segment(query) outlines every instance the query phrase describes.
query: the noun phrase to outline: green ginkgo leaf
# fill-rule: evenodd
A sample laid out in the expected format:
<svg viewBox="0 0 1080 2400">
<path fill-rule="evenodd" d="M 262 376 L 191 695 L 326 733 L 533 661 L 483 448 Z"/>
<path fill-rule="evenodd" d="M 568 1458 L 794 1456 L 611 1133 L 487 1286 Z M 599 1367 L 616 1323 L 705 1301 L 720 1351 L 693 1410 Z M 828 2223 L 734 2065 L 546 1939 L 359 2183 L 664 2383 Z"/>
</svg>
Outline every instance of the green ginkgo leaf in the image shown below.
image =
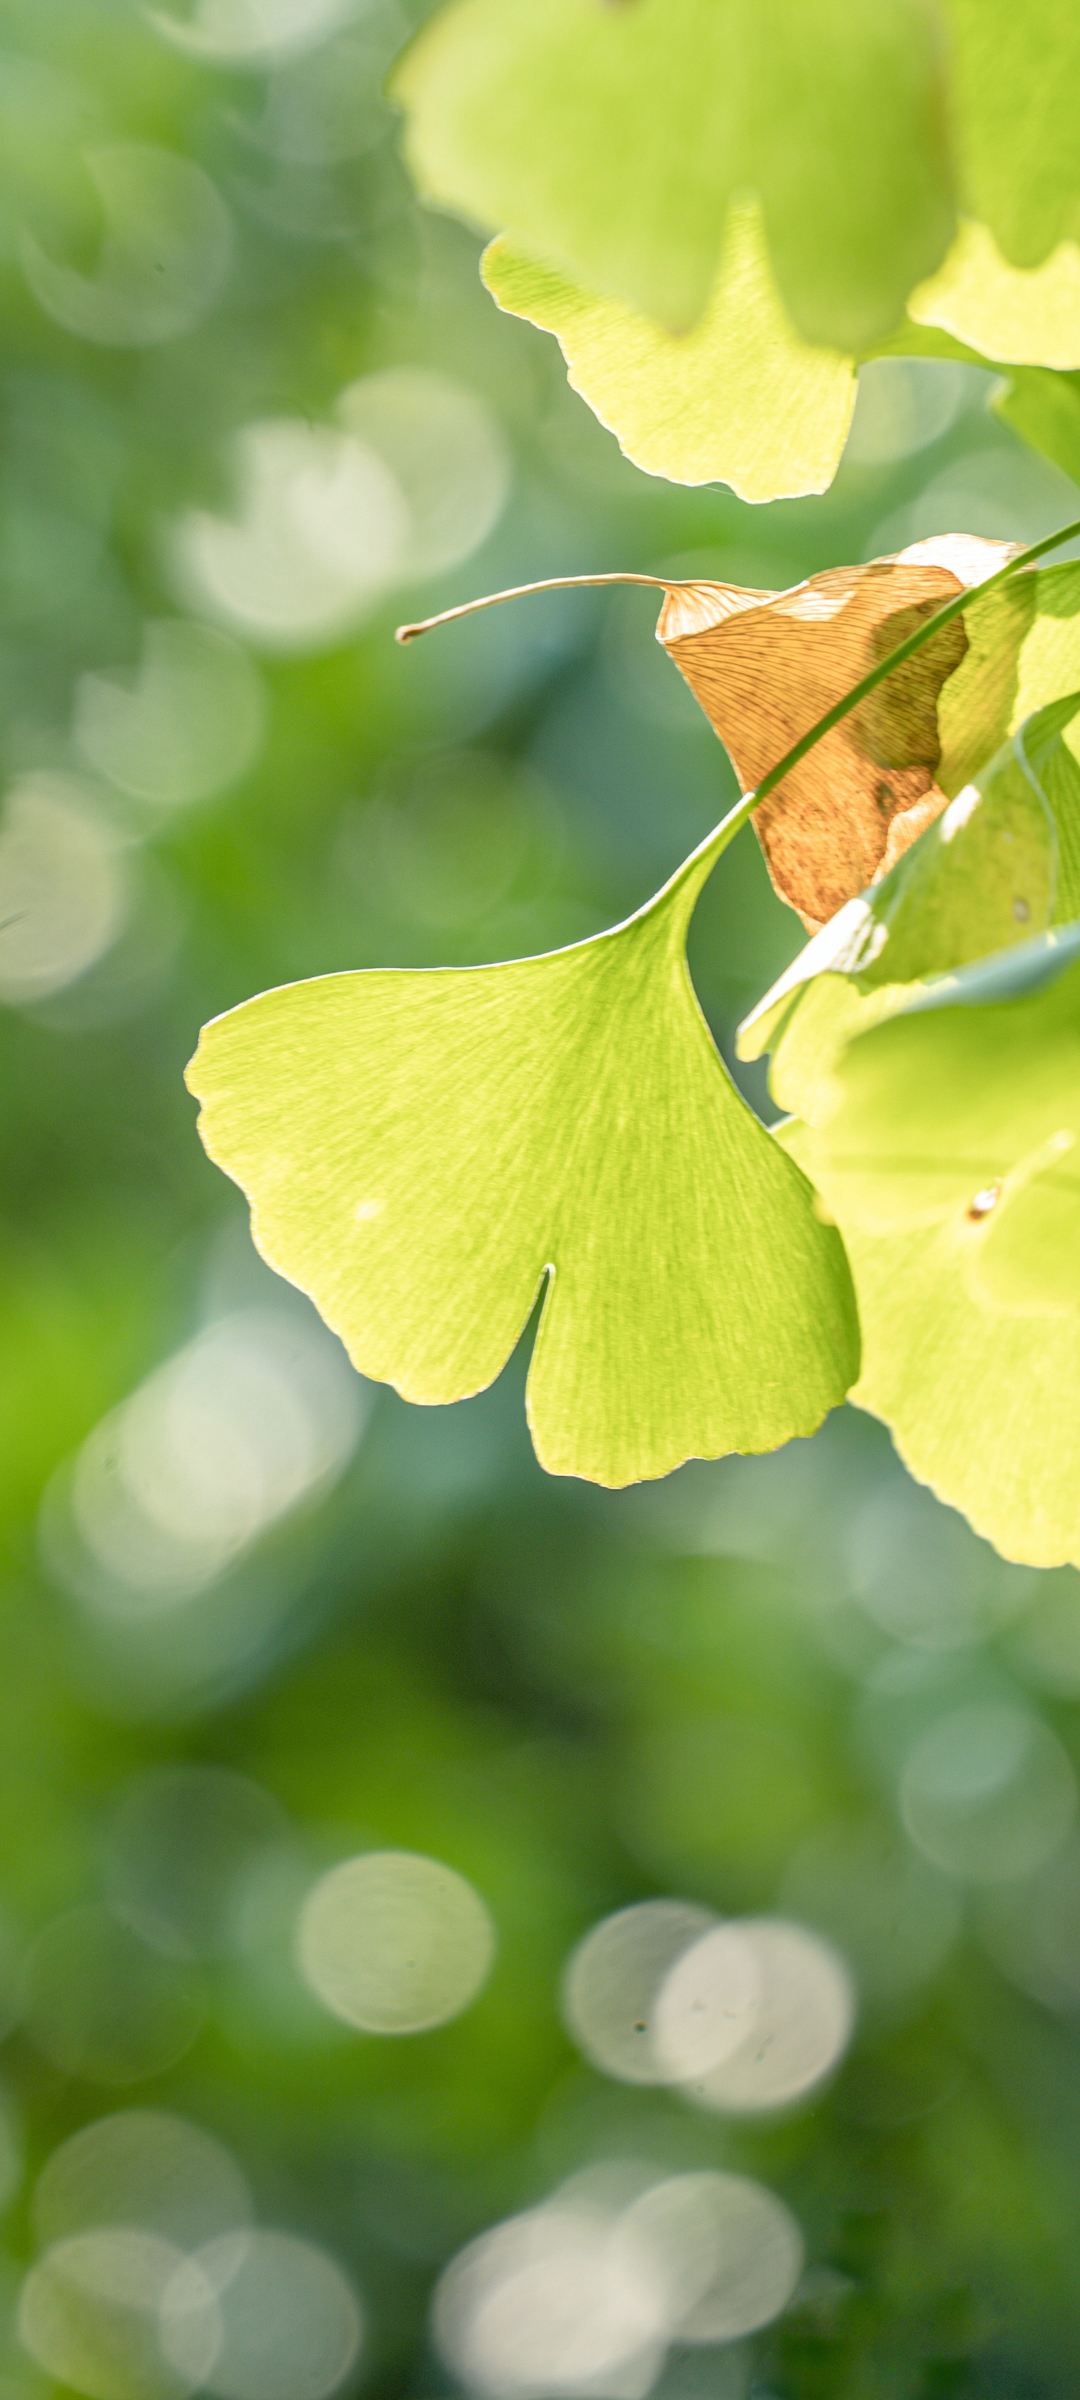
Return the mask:
<svg viewBox="0 0 1080 2400">
<path fill-rule="evenodd" d="M 1080 16 L 1071 0 L 988 0 L 942 0 L 950 43 L 949 71 L 962 206 L 990 230 L 1004 259 L 1016 268 L 1033 269 L 1043 264 L 1062 241 L 1080 239 L 1080 158 L 1076 138 L 1077 109 L 1080 104 Z"/>
<path fill-rule="evenodd" d="M 1080 1561 L 1080 1334 L 1075 1315 L 992 1311 L 974 1296 L 967 1266 L 982 1237 L 985 1221 L 964 1211 L 930 1228 L 875 1235 L 850 1220 L 843 1227 L 859 1298 L 864 1364 L 851 1401 L 886 1422 L 904 1464 L 1010 1559 L 1044 1569 Z M 788 1153 L 807 1162 L 807 1128 L 793 1122 L 779 1132 Z"/>
<path fill-rule="evenodd" d="M 689 333 L 677 334 L 625 303 L 592 291 L 503 236 L 487 246 L 481 276 L 500 307 L 557 336 L 570 381 L 633 462 L 650 472 L 687 485 L 721 479 L 749 502 L 821 492 L 832 483 L 855 409 L 857 357 L 800 337 L 776 289 L 758 203 L 744 196 L 729 208 L 720 267 L 704 314 Z M 1068 243 L 1036 271 L 1014 270 L 1001 258 L 987 229 L 967 222 L 937 275 L 915 289 L 901 327 L 867 355 L 945 356 L 1003 367 L 1023 360 L 1080 368 L 1080 249 Z"/>
<path fill-rule="evenodd" d="M 908 314 L 915 323 L 940 328 L 986 358 L 1003 364 L 1028 363 L 1062 370 L 1080 368 L 1080 250 L 1074 241 L 1062 241 L 1037 268 L 1014 268 L 1003 258 L 988 227 L 969 219 L 964 221 L 950 252 L 935 276 L 916 289 L 908 299 Z"/>
<path fill-rule="evenodd" d="M 761 200 L 775 277 L 793 321 L 806 338 L 851 350 L 889 334 L 914 283 L 932 273 L 946 253 L 954 226 L 942 99 L 939 29 L 926 0 L 763 0 L 639 0 L 620 8 L 575 0 L 451 0 L 419 33 L 396 70 L 393 89 L 406 112 L 406 154 L 422 195 L 559 270 L 590 291 L 623 302 L 676 332 L 689 330 L 706 309 L 717 273 L 729 200 L 748 189 Z"/>
<path fill-rule="evenodd" d="M 500 307 L 557 335 L 571 383 L 617 440 L 628 457 L 647 472 L 690 485 L 720 479 L 751 503 L 824 491 L 833 479 L 846 439 L 856 398 L 855 361 L 798 337 L 774 288 L 757 205 L 746 200 L 730 209 L 721 268 L 704 315 L 691 332 L 679 336 L 621 302 L 591 294 L 554 269 L 537 263 L 504 237 L 489 245 L 482 263 L 482 276 Z"/>
<path fill-rule="evenodd" d="M 944 978 L 890 1021 L 854 1038 L 834 1069 L 836 1104 L 806 1138 L 815 1180 L 840 1220 L 880 1232 L 965 1218 L 980 1229 L 967 1266 L 972 1288 L 987 1305 L 1059 1308 L 1080 1305 L 1080 982 L 1075 964 L 1080 928 L 1074 925 L 1033 944 L 1025 952 Z M 1065 1256 L 1032 1237 L 1020 1280 L 1014 1264 L 1007 1293 L 997 1282 L 993 1261 L 1005 1219 L 1011 1220 L 1010 1257 L 1016 1251 L 1016 1228 L 1046 1222 L 1046 1177 L 1053 1193 L 1072 1192 L 1073 1233 Z"/>
<path fill-rule="evenodd" d="M 857 1321 L 842 1243 L 817 1214 L 811 1188 L 744 1103 L 720 1062 L 689 982 L 684 939 L 695 898 L 718 852 L 714 836 L 645 910 L 612 932 L 552 955 L 470 970 L 348 972 L 265 993 L 207 1027 L 189 1073 L 208 1152 L 249 1194 L 256 1242 L 271 1265 L 310 1294 L 361 1370 L 420 1402 L 450 1402 L 492 1382 L 547 1286 L 528 1382 L 528 1413 L 538 1456 L 548 1469 L 615 1485 L 667 1472 L 689 1456 L 762 1450 L 811 1431 L 848 1388 L 858 1365 Z"/>
<path fill-rule="evenodd" d="M 856 1282 L 863 1333 L 863 1369 L 851 1399 L 887 1422 L 906 1464 L 1008 1556 L 1041 1567 L 1080 1559 L 1080 926 L 1074 925 L 943 981 L 911 1012 L 853 1042 L 838 1070 L 839 1104 L 821 1129 L 789 1122 L 779 1138 L 817 1179 L 844 1235 Z"/>
<path fill-rule="evenodd" d="M 1025 442 L 1048 457 L 1075 481 L 1080 481 L 1080 374 L 1057 372 L 1037 366 L 1018 367 L 1001 386 L 991 402 L 994 410 Z"/>
</svg>

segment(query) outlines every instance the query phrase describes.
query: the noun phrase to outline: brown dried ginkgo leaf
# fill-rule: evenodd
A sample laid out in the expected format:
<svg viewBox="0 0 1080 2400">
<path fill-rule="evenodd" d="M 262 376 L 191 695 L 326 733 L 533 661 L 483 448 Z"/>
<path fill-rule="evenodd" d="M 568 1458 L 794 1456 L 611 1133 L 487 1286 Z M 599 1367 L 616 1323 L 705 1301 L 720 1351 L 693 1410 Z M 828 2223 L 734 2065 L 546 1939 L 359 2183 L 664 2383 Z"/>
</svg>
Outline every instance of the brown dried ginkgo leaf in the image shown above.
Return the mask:
<svg viewBox="0 0 1080 2400">
<path fill-rule="evenodd" d="M 564 583 L 642 582 L 665 590 L 656 635 L 680 670 L 728 752 L 744 793 L 751 791 L 837 701 L 949 599 L 982 583 L 1013 554 L 1008 545 L 953 535 L 921 543 L 893 557 L 823 571 L 785 592 L 756 591 L 717 582 L 630 575 L 563 578 L 522 590 L 554 588 Z M 943 755 L 938 707 L 942 687 L 963 663 L 970 643 L 959 615 L 937 632 L 801 758 L 752 814 L 776 892 L 814 933 L 847 901 L 881 878 L 943 809 L 951 795 L 937 781 Z M 429 621 L 433 625 L 488 603 L 482 600 Z M 409 640 L 427 625 L 401 627 L 398 639 Z"/>
</svg>

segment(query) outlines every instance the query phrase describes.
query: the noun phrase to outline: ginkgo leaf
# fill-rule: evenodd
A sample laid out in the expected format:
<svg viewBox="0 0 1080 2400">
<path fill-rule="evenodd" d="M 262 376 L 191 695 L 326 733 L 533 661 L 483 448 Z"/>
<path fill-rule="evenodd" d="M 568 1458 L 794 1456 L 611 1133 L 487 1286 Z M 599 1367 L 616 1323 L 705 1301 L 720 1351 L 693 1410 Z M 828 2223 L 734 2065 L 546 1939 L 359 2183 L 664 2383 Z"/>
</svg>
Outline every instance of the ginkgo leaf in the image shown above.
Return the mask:
<svg viewBox="0 0 1080 2400">
<path fill-rule="evenodd" d="M 895 558 L 825 571 L 784 593 L 759 593 L 705 582 L 671 588 L 660 615 L 658 634 L 728 749 L 744 792 L 757 788 L 766 773 L 835 701 L 947 599 L 985 579 L 1009 555 L 1005 546 L 958 536 L 915 545 Z M 753 813 L 775 889 L 814 931 L 884 872 L 945 806 L 949 795 L 938 778 L 943 757 L 938 698 L 967 655 L 969 642 L 963 621 L 955 618 L 810 751 Z"/>
<path fill-rule="evenodd" d="M 1013 988 L 970 968 L 943 979 L 888 1022 L 854 1038 L 834 1068 L 837 1102 L 807 1137 L 814 1179 L 837 1214 L 874 1232 L 964 1218 L 979 1223 L 981 1240 L 969 1263 L 982 1299 L 991 1297 L 978 1261 L 994 1245 L 1001 1217 L 1013 1207 L 1023 1215 L 1030 1186 L 1048 1172 L 1074 1189 L 1075 1231 L 1080 1236 L 1080 1160 L 1072 1157 L 1080 1130 L 1080 980 L 1074 964 L 1080 931 L 1075 925 L 1038 942 L 1011 962 L 1013 976 L 1028 981 L 1033 966 L 1040 979 L 1034 988 Z M 1061 1264 L 1036 1244 L 1028 1262 L 1028 1298 L 1061 1288 Z M 1080 1242 L 1074 1241 L 1068 1275 L 1080 1301 Z"/>
<path fill-rule="evenodd" d="M 793 321 L 807 338 L 851 350 L 890 333 L 913 283 L 933 272 L 948 249 L 953 223 L 938 27 L 927 0 L 820 0 L 812 12 L 799 0 L 640 0 L 629 6 L 599 6 L 592 0 L 452 0 L 417 36 L 396 70 L 393 89 L 407 113 L 406 154 L 422 194 L 602 294 L 684 332 L 702 315 L 715 281 L 729 200 L 746 189 L 761 199 L 774 272 Z"/>
<path fill-rule="evenodd" d="M 1057 372 L 1035 366 L 1017 368 L 998 389 L 991 402 L 995 414 L 1010 426 L 1022 440 L 1051 459 L 1076 481 L 1080 481 L 1080 374 Z"/>
<path fill-rule="evenodd" d="M 249 1194 L 256 1242 L 271 1265 L 310 1294 L 361 1370 L 421 1402 L 446 1402 L 479 1390 L 498 1374 L 547 1286 L 528 1382 L 528 1413 L 538 1456 L 549 1469 L 614 1485 L 665 1473 L 690 1455 L 766 1449 L 813 1428 L 856 1373 L 859 1336 L 840 1238 L 817 1217 L 810 1188 L 740 1098 L 714 1048 L 689 982 L 684 941 L 692 905 L 717 853 L 714 836 L 644 911 L 611 933 L 549 956 L 470 970 L 338 974 L 264 994 L 206 1027 L 189 1074 L 208 1152 Z"/>
<path fill-rule="evenodd" d="M 916 324 L 937 326 L 994 362 L 1040 364 L 1049 369 L 1080 369 L 1080 249 L 1074 240 L 1060 242 L 1039 267 L 1027 269 L 1013 267 L 1003 258 L 988 228 L 969 219 L 961 225 L 956 241 L 936 275 L 914 291 L 908 301 L 908 315 Z"/>
<path fill-rule="evenodd" d="M 737 1053 L 747 1060 L 773 1050 L 770 1087 L 779 1105 L 817 1124 L 838 1098 L 833 1066 L 853 1036 L 910 1003 L 910 985 L 1029 939 L 1050 925 L 1080 915 L 1080 766 L 1066 742 L 1080 705 L 1076 692 L 1038 712 L 997 754 L 874 889 L 853 900 L 810 942 L 738 1029 Z"/>
<path fill-rule="evenodd" d="M 1044 1569 L 1080 1561 L 1080 1343 L 1075 1316 L 992 1312 L 973 1297 L 965 1268 L 981 1237 L 982 1220 L 963 1213 L 928 1229 L 873 1235 L 851 1220 L 842 1225 L 859 1297 L 864 1366 L 850 1400 L 886 1423 L 905 1465 L 1009 1558 Z M 806 1128 L 794 1122 L 779 1129 L 779 1139 L 791 1155 L 806 1162 Z"/>
<path fill-rule="evenodd" d="M 678 335 L 622 302 L 596 294 L 503 236 L 488 245 L 481 262 L 481 277 L 500 307 L 557 336 L 570 382 L 631 460 L 646 471 L 686 485 L 721 479 L 751 503 L 824 491 L 837 472 L 853 414 L 859 358 L 798 336 L 775 286 L 758 203 L 744 196 L 729 208 L 721 263 L 705 313 L 690 333 Z M 866 356 L 943 356 L 975 365 L 1041 361 L 1055 368 L 1080 366 L 1080 248 L 1063 243 L 1041 269 L 1014 270 L 1001 258 L 987 229 L 967 221 L 937 275 L 915 289 L 900 327 Z M 1080 423 L 1069 452 L 1076 466 Z"/>
<path fill-rule="evenodd" d="M 941 0 L 950 38 L 949 76 L 962 202 L 968 213 L 989 228 L 1003 257 L 1016 268 L 1037 269 L 1064 240 L 1080 240 L 1080 162 L 1076 139 L 1076 115 L 1080 84 L 1080 18 L 1071 0 L 988 0 Z"/>
<path fill-rule="evenodd" d="M 568 379 L 633 462 L 648 472 L 690 485 L 722 479 L 744 500 L 755 502 L 824 491 L 834 476 L 849 428 L 856 396 L 855 361 L 797 336 L 775 290 L 756 204 L 747 200 L 729 210 L 722 262 L 705 314 L 690 333 L 677 335 L 621 302 L 594 295 L 501 237 L 484 252 L 481 275 L 500 307 L 556 334 L 567 365 Z"/>
<path fill-rule="evenodd" d="M 863 1370 L 851 1398 L 888 1424 L 906 1465 L 1010 1557 L 1041 1567 L 1080 1561 L 1080 928 L 1073 925 L 949 979 L 923 1006 L 853 1043 L 840 1069 L 841 1103 L 822 1133 L 793 1122 L 779 1130 L 783 1146 L 817 1176 L 844 1235 L 856 1280 L 863 1334 Z"/>
</svg>

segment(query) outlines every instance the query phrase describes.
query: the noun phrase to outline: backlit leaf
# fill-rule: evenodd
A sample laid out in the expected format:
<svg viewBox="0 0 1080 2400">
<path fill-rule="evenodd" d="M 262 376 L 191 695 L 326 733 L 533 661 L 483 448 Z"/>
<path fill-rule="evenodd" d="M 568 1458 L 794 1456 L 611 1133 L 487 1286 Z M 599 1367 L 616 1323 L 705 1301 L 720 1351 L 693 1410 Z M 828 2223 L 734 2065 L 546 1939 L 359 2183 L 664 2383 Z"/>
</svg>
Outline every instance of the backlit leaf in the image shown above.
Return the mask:
<svg viewBox="0 0 1080 2400">
<path fill-rule="evenodd" d="M 1050 981 L 1017 993 L 989 985 L 980 970 L 960 970 L 887 1022 L 853 1040 L 833 1071 L 838 1100 L 808 1139 L 815 1179 L 838 1214 L 876 1232 L 961 1218 L 979 1223 L 981 1238 L 968 1270 L 982 1299 L 991 1298 L 979 1261 L 994 1245 L 1002 1218 L 1013 1207 L 1022 1213 L 1031 1182 L 1048 1174 L 1074 1188 L 1080 1212 L 1080 1179 L 1071 1156 L 1080 1126 L 1080 980 L 1073 964 L 1079 935 L 1075 927 L 1035 945 L 1034 964 L 1059 968 Z M 1028 1264 L 1028 1299 L 1060 1288 L 1060 1267 L 1051 1254 L 1034 1244 Z M 1074 1243 L 1070 1285 L 1080 1300 L 1080 1243 Z"/>
<path fill-rule="evenodd" d="M 1020 368 L 997 393 L 992 404 L 996 413 L 1027 443 L 1044 454 L 1080 483 L 1080 376 L 1031 366 Z"/>
<path fill-rule="evenodd" d="M 941 0 L 950 38 L 950 75 L 962 206 L 991 231 L 1002 255 L 1014 267 L 1029 269 L 1041 266 L 1063 240 L 1080 240 L 1080 158 L 1076 138 L 1076 115 L 1080 84 L 1080 16 L 1070 0 L 1028 0 L 1019 8 L 1010 0 Z"/>
<path fill-rule="evenodd" d="M 717 852 L 707 844 L 647 909 L 613 932 L 552 955 L 472 970 L 340 974 L 266 993 L 205 1028 L 190 1075 L 207 1150 L 250 1196 L 256 1241 L 271 1265 L 310 1294 L 361 1370 L 426 1403 L 474 1393 L 498 1375 L 546 1286 L 527 1390 L 537 1455 L 549 1469 L 614 1485 L 665 1473 L 690 1455 L 765 1449 L 812 1430 L 857 1372 L 858 1335 L 840 1239 L 815 1214 L 813 1193 L 738 1095 L 715 1050 L 689 983 L 684 940 L 695 897 Z"/>
<path fill-rule="evenodd" d="M 557 335 L 571 382 L 637 466 L 687 485 L 722 479 L 747 501 L 824 491 L 836 473 L 857 395 L 853 360 L 797 336 L 775 290 L 755 204 L 744 202 L 729 211 L 722 264 L 704 315 L 689 334 L 677 335 L 623 303 L 591 294 L 552 268 L 537 263 L 503 237 L 485 251 L 481 274 L 500 306 Z"/>
<path fill-rule="evenodd" d="M 821 1132 L 793 1122 L 780 1130 L 783 1145 L 815 1175 L 843 1232 L 855 1276 L 863 1335 L 863 1369 L 852 1400 L 887 1421 L 905 1463 L 1009 1556 L 1041 1567 L 1080 1561 L 1080 1011 L 1080 927 L 1074 926 L 950 979 L 935 998 L 945 1003 L 900 1016 L 852 1044 L 837 1074 L 842 1101 Z"/>
<path fill-rule="evenodd" d="M 863 1345 L 863 1371 L 849 1398 L 886 1422 L 905 1465 L 1009 1558 L 1041 1568 L 1080 1562 L 1080 1341 L 1075 1316 L 994 1312 L 973 1296 L 966 1268 L 982 1237 L 983 1222 L 959 1211 L 939 1225 L 874 1235 L 851 1219 L 842 1224 L 858 1294 Z M 806 1161 L 807 1128 L 794 1122 L 779 1131 L 789 1154 Z"/>
<path fill-rule="evenodd" d="M 1080 368 L 1080 250 L 1075 241 L 1061 242 L 1039 266 L 1027 270 L 1010 266 L 1002 257 L 987 226 L 966 219 L 941 269 L 909 297 L 908 314 L 917 324 L 939 326 L 988 359 L 1004 363 L 1031 362 L 1053 369 Z"/>
<path fill-rule="evenodd" d="M 585 286 L 684 332 L 702 316 L 714 287 L 730 198 L 748 189 L 760 199 L 775 276 L 794 323 L 806 338 L 852 351 L 890 333 L 912 285 L 934 271 L 948 248 L 953 220 L 944 118 L 939 27 L 926 0 L 820 0 L 811 12 L 801 0 L 636 0 L 618 7 L 582 0 L 455 0 L 423 28 L 397 69 L 393 90 L 407 112 L 406 154 L 423 196 L 458 213 Z"/>
</svg>

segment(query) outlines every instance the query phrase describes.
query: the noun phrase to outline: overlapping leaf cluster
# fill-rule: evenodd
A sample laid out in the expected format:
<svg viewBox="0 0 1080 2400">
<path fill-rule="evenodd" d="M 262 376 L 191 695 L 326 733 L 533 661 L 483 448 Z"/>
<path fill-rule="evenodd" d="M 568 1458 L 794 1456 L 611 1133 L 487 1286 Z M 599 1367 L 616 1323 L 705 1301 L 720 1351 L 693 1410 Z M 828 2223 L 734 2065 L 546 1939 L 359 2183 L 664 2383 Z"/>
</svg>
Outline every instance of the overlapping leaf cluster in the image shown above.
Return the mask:
<svg viewBox="0 0 1080 2400">
<path fill-rule="evenodd" d="M 640 466 L 687 483 L 722 478 L 749 500 L 825 489 L 838 463 L 854 404 L 856 363 L 884 348 L 1056 370 L 1080 369 L 1080 173 L 1073 129 L 1080 82 L 1080 25 L 1067 0 L 1038 0 L 1022 11 L 1001 0 L 829 0 L 809 11 L 799 0 L 552 0 L 450 0 L 405 55 L 393 88 L 406 113 L 407 153 L 422 194 L 494 236 L 483 272 L 499 304 L 558 335 L 573 383 Z M 1059 457 L 1064 432 L 1044 394 L 1021 373 L 1012 380 L 1030 435 Z"/>
<path fill-rule="evenodd" d="M 642 910 L 612 931 L 549 956 L 466 970 L 343 974 L 265 994 L 207 1028 L 191 1072 L 207 1148 L 248 1193 L 263 1255 L 313 1296 L 361 1369 L 423 1403 L 455 1400 L 493 1380 L 542 1300 L 527 1393 L 534 1444 L 550 1469 L 618 1486 L 700 1455 L 761 1450 L 810 1431 L 845 1393 L 887 1421 L 910 1467 L 1012 1557 L 1047 1566 L 1080 1554 L 1080 566 L 1041 567 L 960 535 L 769 594 L 708 582 L 668 585 L 657 632 L 729 750 L 745 799 Z M 498 234 L 483 271 L 499 302 L 560 334 L 573 379 L 639 462 L 678 480 L 719 475 L 753 499 L 825 485 L 847 434 L 859 357 L 918 348 L 1016 365 L 1001 405 L 1020 430 L 1069 465 L 1080 453 L 1080 172 L 1066 128 L 1067 94 L 1080 89 L 1080 30 L 1057 0 L 1020 20 L 996 0 L 832 0 L 808 16 L 798 0 L 550 0 L 451 0 L 407 52 L 395 82 L 422 191 Z M 771 1052 L 771 1091 L 788 1119 L 770 1132 L 744 1102 L 715 1049 L 690 984 L 684 943 L 697 894 L 738 825 L 751 814 L 777 890 L 812 935 L 807 949 L 741 1027 L 742 1056 Z"/>
</svg>

